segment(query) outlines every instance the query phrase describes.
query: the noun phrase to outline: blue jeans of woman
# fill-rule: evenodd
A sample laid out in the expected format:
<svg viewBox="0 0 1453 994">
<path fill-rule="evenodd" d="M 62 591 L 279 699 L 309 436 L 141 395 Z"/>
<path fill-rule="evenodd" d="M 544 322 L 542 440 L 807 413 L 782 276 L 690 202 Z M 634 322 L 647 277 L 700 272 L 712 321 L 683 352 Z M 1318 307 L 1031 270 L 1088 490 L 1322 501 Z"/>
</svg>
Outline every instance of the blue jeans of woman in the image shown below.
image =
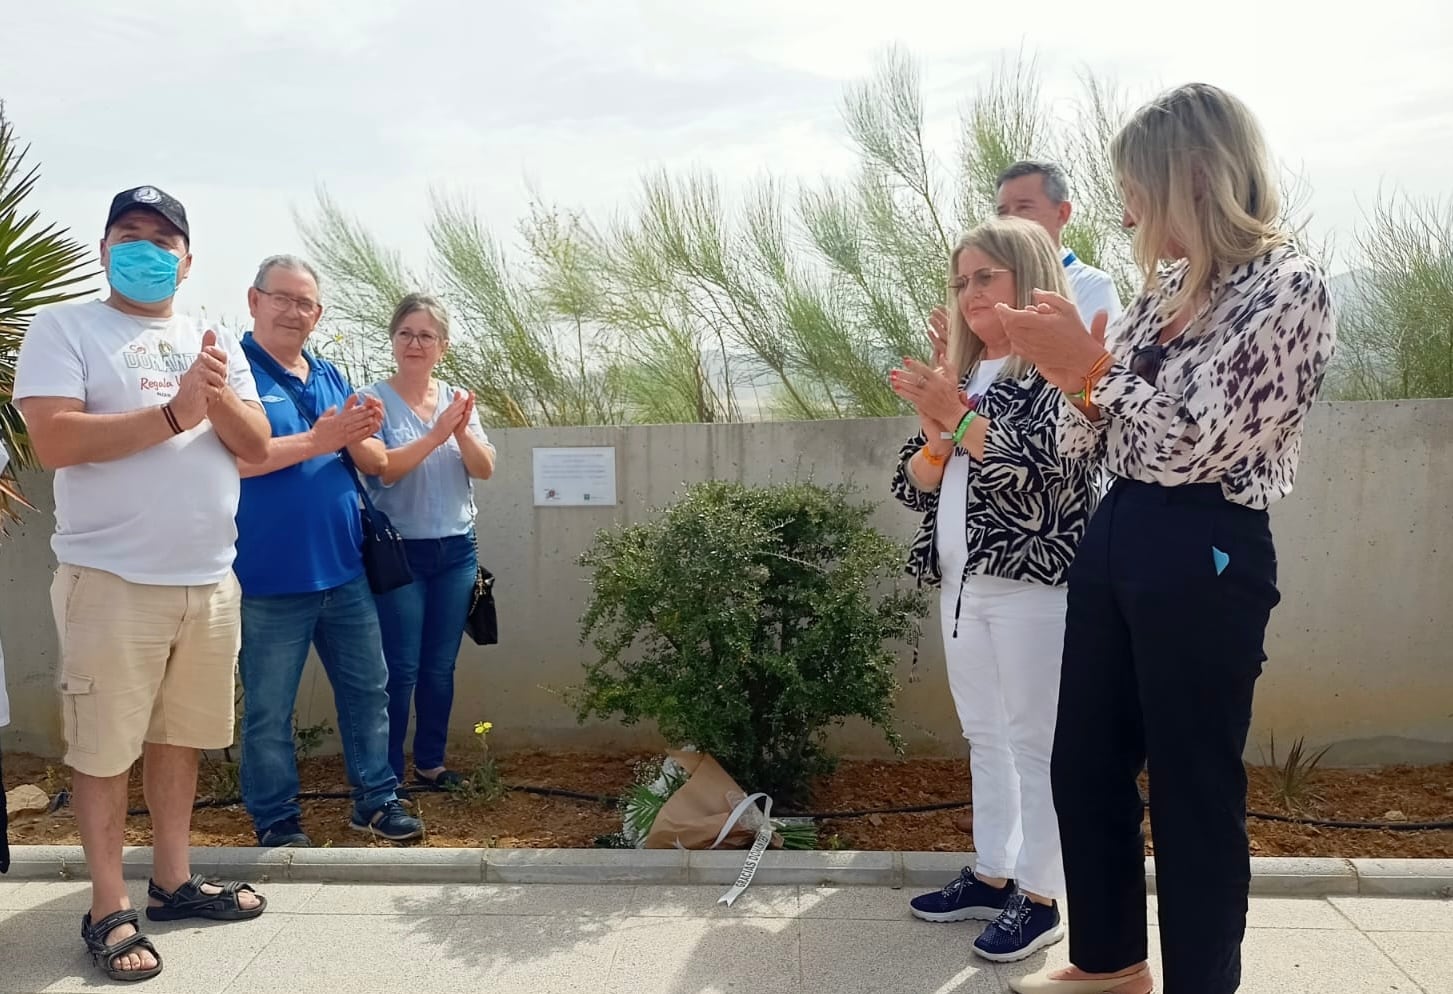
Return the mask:
<svg viewBox="0 0 1453 994">
<path fill-rule="evenodd" d="M 415 712 L 414 763 L 416 770 L 430 770 L 445 766 L 445 750 L 454 692 L 454 672 L 477 570 L 477 555 L 473 533 L 436 539 L 406 540 L 404 545 L 415 581 L 376 598 L 388 673 L 389 761 L 400 782 L 404 782 L 404 750 L 411 709 Z"/>
</svg>

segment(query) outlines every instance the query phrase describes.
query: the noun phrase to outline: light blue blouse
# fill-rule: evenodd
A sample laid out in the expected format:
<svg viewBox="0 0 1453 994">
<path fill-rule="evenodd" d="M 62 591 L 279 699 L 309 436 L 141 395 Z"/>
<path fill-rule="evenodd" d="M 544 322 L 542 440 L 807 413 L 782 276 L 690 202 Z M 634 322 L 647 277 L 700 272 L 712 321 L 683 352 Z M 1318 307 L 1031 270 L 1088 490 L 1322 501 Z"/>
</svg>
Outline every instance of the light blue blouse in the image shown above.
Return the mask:
<svg viewBox="0 0 1453 994">
<path fill-rule="evenodd" d="M 435 449 L 410 473 L 390 486 L 373 476 L 364 477 L 371 500 L 388 516 L 404 539 L 432 539 L 467 534 L 474 526 L 476 511 L 471 480 L 465 468 L 458 442 L 452 435 L 446 443 Z M 377 435 L 390 450 L 406 445 L 427 434 L 436 420 L 423 421 L 387 382 L 381 381 L 359 391 L 382 400 L 385 414 L 383 426 Z M 455 388 L 440 381 L 435 418 L 446 410 L 455 396 Z M 469 432 L 488 445 L 488 440 L 475 412 L 471 412 Z"/>
</svg>

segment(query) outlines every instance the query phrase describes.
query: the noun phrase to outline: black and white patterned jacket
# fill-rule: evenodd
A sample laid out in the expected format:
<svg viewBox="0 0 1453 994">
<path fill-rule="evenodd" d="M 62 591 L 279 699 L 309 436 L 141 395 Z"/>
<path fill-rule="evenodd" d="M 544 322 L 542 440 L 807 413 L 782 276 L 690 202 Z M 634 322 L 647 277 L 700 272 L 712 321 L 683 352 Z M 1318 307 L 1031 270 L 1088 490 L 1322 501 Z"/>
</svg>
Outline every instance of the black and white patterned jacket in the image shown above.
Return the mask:
<svg viewBox="0 0 1453 994">
<path fill-rule="evenodd" d="M 970 558 L 961 582 L 971 575 L 986 575 L 1053 586 L 1062 585 L 1098 499 L 1092 460 L 1061 458 L 1056 446 L 1056 430 L 1064 395 L 1032 370 L 1023 380 L 1001 379 L 990 384 L 976 408 L 989 422 L 983 461 L 975 460 L 960 448 L 958 456 L 971 459 L 964 521 Z M 942 581 L 936 539 L 939 492 L 918 490 L 905 469 L 907 461 L 926 441 L 921 431 L 904 446 L 891 484 L 894 497 L 910 509 L 922 513 L 922 523 L 912 544 L 905 572 L 935 586 Z"/>
</svg>

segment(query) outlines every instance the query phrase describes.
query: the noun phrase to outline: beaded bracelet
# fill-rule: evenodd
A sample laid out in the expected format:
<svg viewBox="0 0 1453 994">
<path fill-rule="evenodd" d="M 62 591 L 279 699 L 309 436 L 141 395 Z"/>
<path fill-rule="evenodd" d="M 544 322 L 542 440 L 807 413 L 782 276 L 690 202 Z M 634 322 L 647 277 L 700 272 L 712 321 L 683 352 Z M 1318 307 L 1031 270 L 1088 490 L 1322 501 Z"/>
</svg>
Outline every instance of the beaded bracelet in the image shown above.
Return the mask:
<svg viewBox="0 0 1453 994">
<path fill-rule="evenodd" d="M 967 430 L 970 424 L 977 415 L 977 411 L 971 410 L 965 414 L 953 435 L 953 440 L 956 447 L 960 445 Z"/>
<path fill-rule="evenodd" d="M 1068 396 L 1083 403 L 1088 403 L 1090 395 L 1094 387 L 1113 361 L 1113 356 L 1107 351 L 1100 358 L 1086 375 L 1084 379 L 1084 384 L 1081 390 Z"/>
</svg>

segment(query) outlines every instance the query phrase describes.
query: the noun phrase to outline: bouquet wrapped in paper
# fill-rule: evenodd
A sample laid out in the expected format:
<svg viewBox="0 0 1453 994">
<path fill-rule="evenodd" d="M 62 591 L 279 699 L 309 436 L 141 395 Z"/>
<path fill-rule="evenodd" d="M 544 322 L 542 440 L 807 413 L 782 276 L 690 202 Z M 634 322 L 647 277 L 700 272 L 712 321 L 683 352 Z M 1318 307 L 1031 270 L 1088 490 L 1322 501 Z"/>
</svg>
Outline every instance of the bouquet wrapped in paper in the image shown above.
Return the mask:
<svg viewBox="0 0 1453 994">
<path fill-rule="evenodd" d="M 708 850 L 722 848 L 751 849 L 736 886 L 721 900 L 730 905 L 749 883 L 763 852 L 768 848 L 815 849 L 817 832 L 810 819 L 771 819 L 771 798 L 762 793 L 748 794 L 710 755 L 687 750 L 669 752 L 655 781 L 637 786 L 625 800 L 624 836 L 635 848 Z"/>
</svg>

